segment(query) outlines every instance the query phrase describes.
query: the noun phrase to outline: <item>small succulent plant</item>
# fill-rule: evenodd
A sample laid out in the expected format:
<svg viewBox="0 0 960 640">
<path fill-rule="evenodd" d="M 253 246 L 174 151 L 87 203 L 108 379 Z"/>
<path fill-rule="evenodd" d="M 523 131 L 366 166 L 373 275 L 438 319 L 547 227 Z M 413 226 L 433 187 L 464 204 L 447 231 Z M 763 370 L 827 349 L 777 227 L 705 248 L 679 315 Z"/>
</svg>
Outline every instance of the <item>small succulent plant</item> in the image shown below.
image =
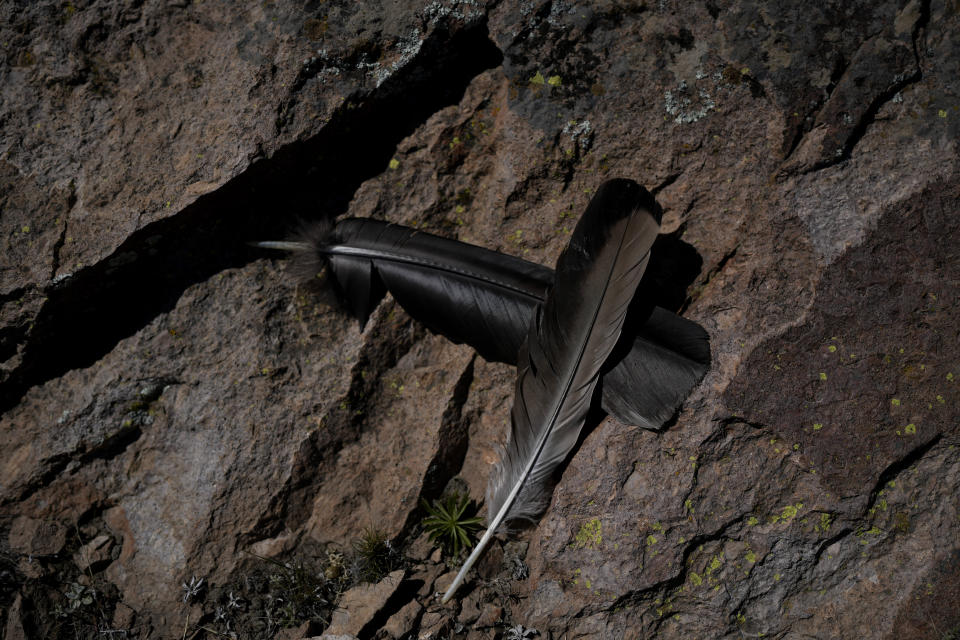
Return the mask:
<svg viewBox="0 0 960 640">
<path fill-rule="evenodd" d="M 458 493 L 451 493 L 445 497 L 430 504 L 422 500 L 421 505 L 428 514 L 423 521 L 423 525 L 428 534 L 431 541 L 441 546 L 444 552 L 453 557 L 457 557 L 463 549 L 473 547 L 474 535 L 481 527 L 482 518 L 473 515 L 475 508 L 468 496 Z"/>
<path fill-rule="evenodd" d="M 532 628 L 526 628 L 518 624 L 508 629 L 504 636 L 505 640 L 526 640 L 540 634 L 537 630 Z"/>
</svg>

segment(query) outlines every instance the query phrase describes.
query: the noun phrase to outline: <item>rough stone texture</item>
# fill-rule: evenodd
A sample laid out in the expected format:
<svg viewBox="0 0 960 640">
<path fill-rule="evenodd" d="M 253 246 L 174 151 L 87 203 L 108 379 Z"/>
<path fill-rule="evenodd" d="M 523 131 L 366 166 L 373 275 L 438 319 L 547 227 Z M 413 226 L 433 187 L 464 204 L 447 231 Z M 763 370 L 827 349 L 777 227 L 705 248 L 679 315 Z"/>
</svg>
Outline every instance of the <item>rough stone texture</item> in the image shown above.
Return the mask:
<svg viewBox="0 0 960 640">
<path fill-rule="evenodd" d="M 375 585 L 362 585 L 345 592 L 340 602 L 340 607 L 333 614 L 329 628 L 325 631 L 325 636 L 357 636 L 370 624 L 373 619 L 383 608 L 399 586 L 404 576 L 404 570 L 399 570 L 392 573 Z"/>
<path fill-rule="evenodd" d="M 208 637 L 228 630 L 220 613 L 254 616 L 252 600 L 236 600 L 232 584 L 269 602 L 271 585 L 251 577 L 250 553 L 291 570 L 305 556 L 322 558 L 320 571 L 333 586 L 351 571 L 341 563 L 365 530 L 380 529 L 394 549 L 422 560 L 358 633 L 363 637 L 494 637 L 519 624 L 546 637 L 780 637 L 947 638 L 960 631 L 960 393 L 960 336 L 951 315 L 959 302 L 960 5 L 944 0 L 857 2 L 570 2 L 566 0 L 237 3 L 89 1 L 0 4 L 0 628 L 11 638 L 99 637 L 109 629 L 137 638 Z M 663 244 L 671 266 L 662 304 L 702 324 L 711 335 L 714 367 L 664 433 L 651 433 L 593 415 L 541 521 L 525 533 L 526 557 L 492 547 L 457 601 L 440 606 L 433 593 L 453 576 L 424 545 L 418 502 L 437 497 L 456 475 L 479 500 L 508 423 L 515 372 L 429 334 L 387 299 L 363 328 L 345 316 L 321 283 L 304 284 L 245 243 L 284 236 L 301 219 L 373 215 L 552 265 L 595 187 L 611 176 L 630 176 L 654 191 L 665 210 Z M 264 627 L 315 628 L 293 619 Z"/>
</svg>

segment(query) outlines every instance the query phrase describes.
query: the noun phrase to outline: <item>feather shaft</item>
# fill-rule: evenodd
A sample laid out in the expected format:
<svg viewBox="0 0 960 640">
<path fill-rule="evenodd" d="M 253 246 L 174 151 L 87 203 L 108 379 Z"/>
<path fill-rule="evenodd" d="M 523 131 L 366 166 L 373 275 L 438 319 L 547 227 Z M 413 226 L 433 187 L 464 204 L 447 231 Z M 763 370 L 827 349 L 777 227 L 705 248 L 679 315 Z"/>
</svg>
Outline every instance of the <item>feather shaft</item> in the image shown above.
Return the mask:
<svg viewBox="0 0 960 640">
<path fill-rule="evenodd" d="M 261 242 L 251 243 L 255 246 L 262 248 L 288 251 L 295 252 L 308 251 L 314 247 L 309 243 L 303 242 L 281 241 L 263 241 Z"/>
</svg>

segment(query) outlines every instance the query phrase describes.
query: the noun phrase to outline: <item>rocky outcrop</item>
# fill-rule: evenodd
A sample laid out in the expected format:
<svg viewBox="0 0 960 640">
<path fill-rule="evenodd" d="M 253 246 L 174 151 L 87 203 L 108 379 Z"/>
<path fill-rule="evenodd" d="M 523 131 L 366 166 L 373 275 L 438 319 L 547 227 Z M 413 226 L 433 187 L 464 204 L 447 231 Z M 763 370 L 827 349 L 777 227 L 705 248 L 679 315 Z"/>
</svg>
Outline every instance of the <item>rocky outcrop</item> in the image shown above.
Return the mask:
<svg viewBox="0 0 960 640">
<path fill-rule="evenodd" d="M 959 15 L 953 3 L 921 0 L 862 3 L 493 2 L 351 3 L 110 2 L 93 0 L 0 7 L 0 442 L 0 626 L 6 638 L 103 637 L 321 636 L 331 619 L 363 618 L 358 637 L 604 637 L 785 637 L 944 638 L 960 629 L 958 335 L 951 315 L 957 304 L 960 103 Z M 390 220 L 552 265 L 595 187 L 613 175 L 633 178 L 654 192 L 664 208 L 662 305 L 702 324 L 711 335 L 714 367 L 669 426 L 657 434 L 596 416 L 561 476 L 544 519 L 513 541 L 490 549 L 465 590 L 446 606 L 433 597 L 450 573 L 422 530 L 420 504 L 455 486 L 479 500 L 510 416 L 515 372 L 423 330 L 388 298 L 362 328 L 345 315 L 322 282 L 304 283 L 247 242 L 284 237 L 300 222 L 350 214 Z M 340 593 L 402 568 L 393 581 L 359 614 Z"/>
</svg>

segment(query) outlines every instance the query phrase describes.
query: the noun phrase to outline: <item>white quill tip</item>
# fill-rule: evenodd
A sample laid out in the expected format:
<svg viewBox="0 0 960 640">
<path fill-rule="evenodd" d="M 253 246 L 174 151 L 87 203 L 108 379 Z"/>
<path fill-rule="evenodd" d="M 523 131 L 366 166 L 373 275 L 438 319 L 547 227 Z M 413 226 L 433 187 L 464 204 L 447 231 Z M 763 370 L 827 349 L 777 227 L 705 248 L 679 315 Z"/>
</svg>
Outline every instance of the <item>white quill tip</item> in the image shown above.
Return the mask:
<svg viewBox="0 0 960 640">
<path fill-rule="evenodd" d="M 447 589 L 441 601 L 442 604 L 447 603 L 459 587 L 463 582 L 467 573 L 476 561 L 493 536 L 498 525 L 493 524 L 488 528 L 463 565 L 452 583 Z"/>
</svg>

